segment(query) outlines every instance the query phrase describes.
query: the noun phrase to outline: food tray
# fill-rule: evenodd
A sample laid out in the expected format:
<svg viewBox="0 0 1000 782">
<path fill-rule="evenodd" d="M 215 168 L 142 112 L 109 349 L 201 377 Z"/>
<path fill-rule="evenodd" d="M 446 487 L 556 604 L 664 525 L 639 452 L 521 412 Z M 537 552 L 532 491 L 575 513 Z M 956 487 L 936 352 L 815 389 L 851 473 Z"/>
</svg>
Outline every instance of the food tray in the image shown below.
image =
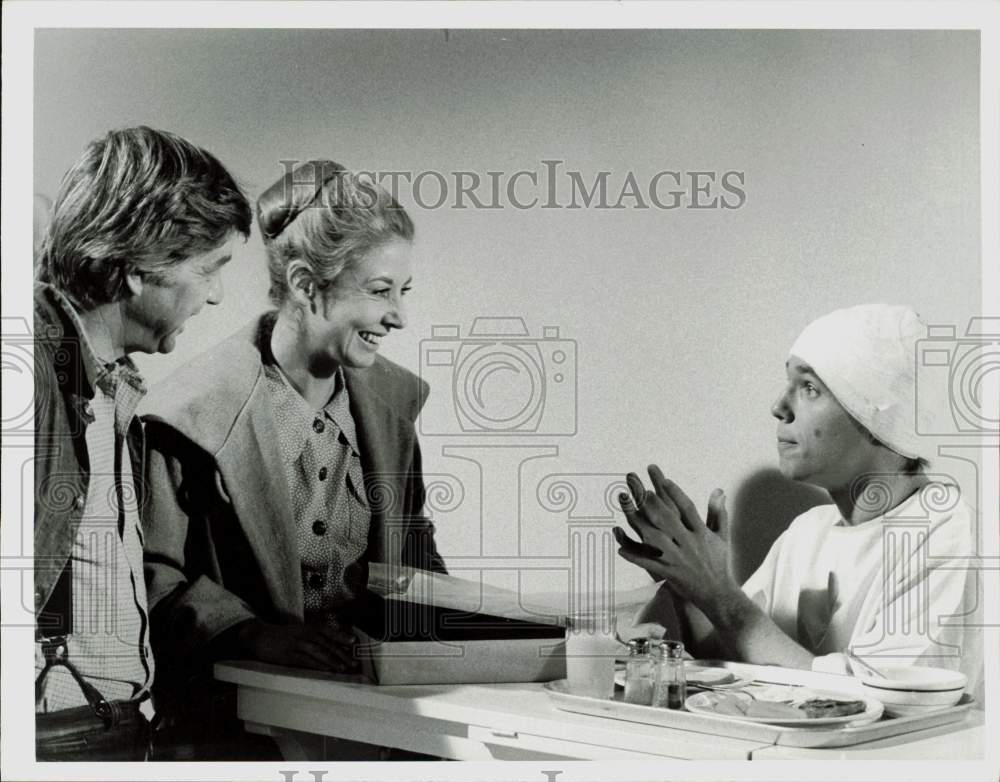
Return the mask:
<svg viewBox="0 0 1000 782">
<path fill-rule="evenodd" d="M 544 684 L 552 703 L 560 710 L 682 730 L 756 741 L 772 745 L 802 748 L 826 748 L 850 746 L 957 722 L 964 721 L 974 700 L 967 693 L 957 705 L 930 713 L 898 718 L 885 717 L 873 723 L 852 727 L 786 727 L 764 723 L 742 721 L 684 711 L 625 703 L 619 690 L 614 699 L 603 699 L 571 694 L 564 679 Z M 791 678 L 806 676 L 805 686 L 813 686 L 813 676 L 821 676 L 826 689 L 834 689 L 849 694 L 851 688 L 830 688 L 828 675 L 797 671 Z M 778 672 L 785 669 L 769 669 L 768 681 L 782 684 L 801 683 L 775 680 L 783 678 Z M 851 678 L 837 676 L 833 678 L 845 680 Z M 745 669 L 759 666 L 740 666 Z"/>
</svg>

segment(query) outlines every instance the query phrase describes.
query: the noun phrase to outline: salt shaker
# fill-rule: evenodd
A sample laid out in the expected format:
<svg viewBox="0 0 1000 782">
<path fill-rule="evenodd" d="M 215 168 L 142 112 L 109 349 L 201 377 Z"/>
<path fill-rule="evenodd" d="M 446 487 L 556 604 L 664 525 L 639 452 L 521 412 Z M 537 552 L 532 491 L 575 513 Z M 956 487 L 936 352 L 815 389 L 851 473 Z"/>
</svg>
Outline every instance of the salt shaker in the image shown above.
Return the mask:
<svg viewBox="0 0 1000 782">
<path fill-rule="evenodd" d="M 625 702 L 650 706 L 652 702 L 655 676 L 654 662 L 650 652 L 650 645 L 647 638 L 635 638 L 628 641 L 629 655 L 626 662 L 625 679 Z"/>
<path fill-rule="evenodd" d="M 676 641 L 664 641 L 661 646 L 661 655 L 656 672 L 652 705 L 670 709 L 681 709 L 686 699 L 686 682 L 684 668 L 684 648 L 683 643 Z"/>
</svg>

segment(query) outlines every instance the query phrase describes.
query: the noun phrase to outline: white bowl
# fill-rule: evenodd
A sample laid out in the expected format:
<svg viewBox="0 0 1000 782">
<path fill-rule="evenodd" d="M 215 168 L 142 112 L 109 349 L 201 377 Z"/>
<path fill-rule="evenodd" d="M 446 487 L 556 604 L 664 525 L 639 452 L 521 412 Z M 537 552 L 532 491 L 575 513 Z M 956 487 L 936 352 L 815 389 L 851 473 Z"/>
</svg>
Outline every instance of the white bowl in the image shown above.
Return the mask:
<svg viewBox="0 0 1000 782">
<path fill-rule="evenodd" d="M 877 667 L 886 677 L 881 678 L 868 674 L 859 676 L 866 694 L 882 702 L 887 713 L 892 716 L 911 716 L 950 707 L 957 703 L 962 697 L 967 680 L 964 674 L 947 669 L 918 666 L 895 666 L 881 665 Z"/>
<path fill-rule="evenodd" d="M 930 706 L 920 705 L 906 705 L 883 703 L 884 707 L 884 712 L 887 716 L 894 717 L 906 717 L 922 715 L 931 713 L 946 709 L 954 705 L 954 703 L 943 705 L 934 705 Z"/>
</svg>

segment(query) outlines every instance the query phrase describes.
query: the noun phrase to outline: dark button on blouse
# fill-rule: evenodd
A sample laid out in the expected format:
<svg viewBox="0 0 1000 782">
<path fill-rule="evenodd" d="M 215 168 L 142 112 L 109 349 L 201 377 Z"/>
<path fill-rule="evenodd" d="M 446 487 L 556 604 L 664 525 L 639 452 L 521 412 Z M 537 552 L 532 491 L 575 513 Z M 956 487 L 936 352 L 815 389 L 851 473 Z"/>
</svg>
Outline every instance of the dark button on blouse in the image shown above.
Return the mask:
<svg viewBox="0 0 1000 782">
<path fill-rule="evenodd" d="M 318 475 L 319 480 L 322 481 L 326 480 L 328 473 L 326 466 L 320 468 Z"/>
<path fill-rule="evenodd" d="M 317 433 L 322 433 L 325 428 L 325 424 L 323 420 L 318 418 L 313 421 L 313 430 Z"/>
<path fill-rule="evenodd" d="M 325 522 L 321 520 L 316 520 L 312 526 L 312 530 L 317 536 L 321 536 L 325 534 L 327 530 L 327 526 Z"/>
<path fill-rule="evenodd" d="M 322 589 L 325 583 L 325 578 L 323 574 L 318 572 L 312 572 L 308 574 L 307 581 L 307 585 L 311 588 L 319 590 Z"/>
</svg>

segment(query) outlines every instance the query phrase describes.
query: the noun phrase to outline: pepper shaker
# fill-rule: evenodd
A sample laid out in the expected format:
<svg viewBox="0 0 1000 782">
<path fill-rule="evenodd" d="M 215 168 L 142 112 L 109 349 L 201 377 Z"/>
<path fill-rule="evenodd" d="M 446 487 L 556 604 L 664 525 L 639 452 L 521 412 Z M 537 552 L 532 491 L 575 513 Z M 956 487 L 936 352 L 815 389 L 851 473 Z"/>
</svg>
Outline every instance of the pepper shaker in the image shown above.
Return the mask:
<svg viewBox="0 0 1000 782">
<path fill-rule="evenodd" d="M 670 709 L 681 709 L 686 699 L 686 681 L 684 669 L 684 648 L 683 643 L 676 641 L 664 641 L 661 647 L 661 656 L 656 672 L 652 705 Z"/>
</svg>

